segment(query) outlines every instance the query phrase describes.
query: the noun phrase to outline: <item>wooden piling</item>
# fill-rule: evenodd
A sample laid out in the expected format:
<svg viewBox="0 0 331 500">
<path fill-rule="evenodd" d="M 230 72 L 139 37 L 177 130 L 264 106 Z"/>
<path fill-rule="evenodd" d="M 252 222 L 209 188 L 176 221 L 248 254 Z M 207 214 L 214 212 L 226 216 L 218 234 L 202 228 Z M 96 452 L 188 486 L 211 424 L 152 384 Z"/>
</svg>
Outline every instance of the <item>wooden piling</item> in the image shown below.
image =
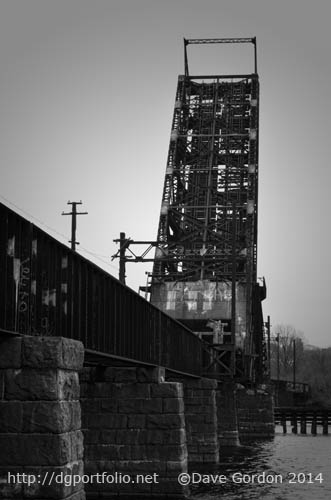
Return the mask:
<svg viewBox="0 0 331 500">
<path fill-rule="evenodd" d="M 316 435 L 317 433 L 317 417 L 315 412 L 314 412 L 312 420 L 311 429 L 311 433 L 312 435 Z"/>
<path fill-rule="evenodd" d="M 328 414 L 329 413 L 325 412 L 323 414 L 322 427 L 323 425 L 323 435 L 328 435 Z"/>
<path fill-rule="evenodd" d="M 307 432 L 307 424 L 306 417 L 303 413 L 301 416 L 300 425 L 300 430 L 301 434 L 306 434 Z"/>
<path fill-rule="evenodd" d="M 286 434 L 287 432 L 286 418 L 286 414 L 282 414 L 281 419 L 281 424 L 283 428 L 283 433 Z"/>
</svg>

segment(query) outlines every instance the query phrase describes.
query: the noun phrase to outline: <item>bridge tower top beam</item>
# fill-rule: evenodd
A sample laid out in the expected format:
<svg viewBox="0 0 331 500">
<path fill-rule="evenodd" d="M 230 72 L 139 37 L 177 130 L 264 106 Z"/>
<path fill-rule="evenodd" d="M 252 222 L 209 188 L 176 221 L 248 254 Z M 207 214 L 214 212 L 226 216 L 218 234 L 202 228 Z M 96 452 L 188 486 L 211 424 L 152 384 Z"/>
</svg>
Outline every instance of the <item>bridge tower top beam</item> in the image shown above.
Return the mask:
<svg viewBox="0 0 331 500">
<path fill-rule="evenodd" d="M 190 39 L 184 39 L 184 54 L 185 76 L 189 78 L 189 68 L 188 61 L 187 46 L 190 44 L 237 44 L 252 43 L 254 47 L 254 73 L 257 74 L 257 47 L 256 36 L 251 38 L 212 38 Z"/>
</svg>

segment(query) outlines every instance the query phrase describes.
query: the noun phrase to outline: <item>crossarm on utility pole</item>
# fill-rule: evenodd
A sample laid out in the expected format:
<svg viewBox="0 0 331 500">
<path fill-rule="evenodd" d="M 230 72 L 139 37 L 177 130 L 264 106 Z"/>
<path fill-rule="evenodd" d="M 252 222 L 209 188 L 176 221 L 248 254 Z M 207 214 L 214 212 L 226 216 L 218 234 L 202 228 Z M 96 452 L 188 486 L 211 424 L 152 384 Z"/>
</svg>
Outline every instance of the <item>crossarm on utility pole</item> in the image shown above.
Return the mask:
<svg viewBox="0 0 331 500">
<path fill-rule="evenodd" d="M 85 215 L 89 213 L 87 212 L 77 212 L 77 205 L 81 205 L 83 201 L 75 202 L 68 201 L 67 204 L 72 205 L 72 212 L 67 213 L 63 212 L 62 211 L 62 215 L 70 215 L 72 216 L 71 223 L 71 240 L 69 240 L 69 243 L 71 243 L 71 248 L 74 252 L 76 249 L 76 245 L 80 243 L 76 241 L 77 214 L 78 215 Z"/>
</svg>

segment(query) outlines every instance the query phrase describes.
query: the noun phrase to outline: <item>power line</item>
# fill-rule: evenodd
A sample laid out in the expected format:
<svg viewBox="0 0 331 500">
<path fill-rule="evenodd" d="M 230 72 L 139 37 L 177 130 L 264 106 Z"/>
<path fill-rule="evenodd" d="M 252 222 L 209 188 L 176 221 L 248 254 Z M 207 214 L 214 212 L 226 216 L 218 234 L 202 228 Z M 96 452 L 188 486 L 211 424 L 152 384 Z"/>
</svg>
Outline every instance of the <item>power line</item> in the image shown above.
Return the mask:
<svg viewBox="0 0 331 500">
<path fill-rule="evenodd" d="M 50 226 L 40 219 L 36 217 L 10 200 L 4 196 L 0 192 L 0 198 L 7 203 L 15 208 L 15 209 L 24 214 L 31 219 L 32 219 L 40 224 L 45 228 L 46 228 L 53 233 L 59 236 L 67 242 L 67 236 Z M 91 255 L 96 259 L 118 272 L 118 268 L 109 262 L 105 261 L 100 257 L 108 258 L 108 255 L 101 255 L 96 253 L 89 250 L 85 246 L 80 245 L 80 252 L 84 251 L 85 252 Z"/>
</svg>

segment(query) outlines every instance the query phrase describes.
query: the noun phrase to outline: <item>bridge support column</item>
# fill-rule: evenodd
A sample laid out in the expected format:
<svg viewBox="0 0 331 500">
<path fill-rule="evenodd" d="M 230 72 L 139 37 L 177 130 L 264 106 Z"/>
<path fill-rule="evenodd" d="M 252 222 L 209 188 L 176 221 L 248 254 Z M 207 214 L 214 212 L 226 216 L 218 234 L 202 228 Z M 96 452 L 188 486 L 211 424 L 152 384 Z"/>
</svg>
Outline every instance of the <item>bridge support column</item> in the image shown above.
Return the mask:
<svg viewBox="0 0 331 500">
<path fill-rule="evenodd" d="M 182 382 L 184 390 L 185 420 L 187 442 L 188 458 L 189 462 L 218 463 L 219 459 L 219 450 L 217 434 L 217 419 L 216 396 L 217 382 L 212 379 L 202 378 L 198 379 L 177 377 L 174 379 Z"/>
<path fill-rule="evenodd" d="M 236 402 L 236 384 L 231 381 L 226 382 L 219 382 L 216 394 L 218 425 L 218 436 L 220 451 L 221 454 L 222 447 L 228 447 L 239 446 L 239 439 L 238 424 Z"/>
<path fill-rule="evenodd" d="M 271 389 L 264 386 L 263 388 L 251 389 L 241 388 L 243 389 L 237 389 L 237 399 L 238 421 L 239 436 L 240 440 L 243 440 L 259 438 L 269 438 L 273 437 L 275 432 L 273 402 L 273 395 Z"/>
<path fill-rule="evenodd" d="M 103 482 L 86 485 L 86 490 L 90 497 L 102 495 L 107 498 L 119 495 L 147 498 L 153 496 L 160 498 L 164 496 L 184 497 L 188 492 L 187 488 L 178 484 L 177 475 L 187 471 L 187 455 L 183 395 L 183 389 L 180 383 L 164 381 L 164 370 L 160 368 L 143 368 L 99 367 L 84 370 L 81 375 L 81 397 L 83 420 L 85 451 L 85 469 L 88 474 L 104 474 Z"/>
<path fill-rule="evenodd" d="M 81 424 L 78 370 L 82 368 L 84 354 L 83 345 L 79 342 L 63 338 L 27 337 L 1 338 L 0 343 L 0 476 L 0 496 L 4 498 L 35 499 L 43 498 L 73 500 L 85 500 L 84 484 L 71 485 L 66 479 L 83 472 L 83 442 L 80 428 Z"/>
</svg>

